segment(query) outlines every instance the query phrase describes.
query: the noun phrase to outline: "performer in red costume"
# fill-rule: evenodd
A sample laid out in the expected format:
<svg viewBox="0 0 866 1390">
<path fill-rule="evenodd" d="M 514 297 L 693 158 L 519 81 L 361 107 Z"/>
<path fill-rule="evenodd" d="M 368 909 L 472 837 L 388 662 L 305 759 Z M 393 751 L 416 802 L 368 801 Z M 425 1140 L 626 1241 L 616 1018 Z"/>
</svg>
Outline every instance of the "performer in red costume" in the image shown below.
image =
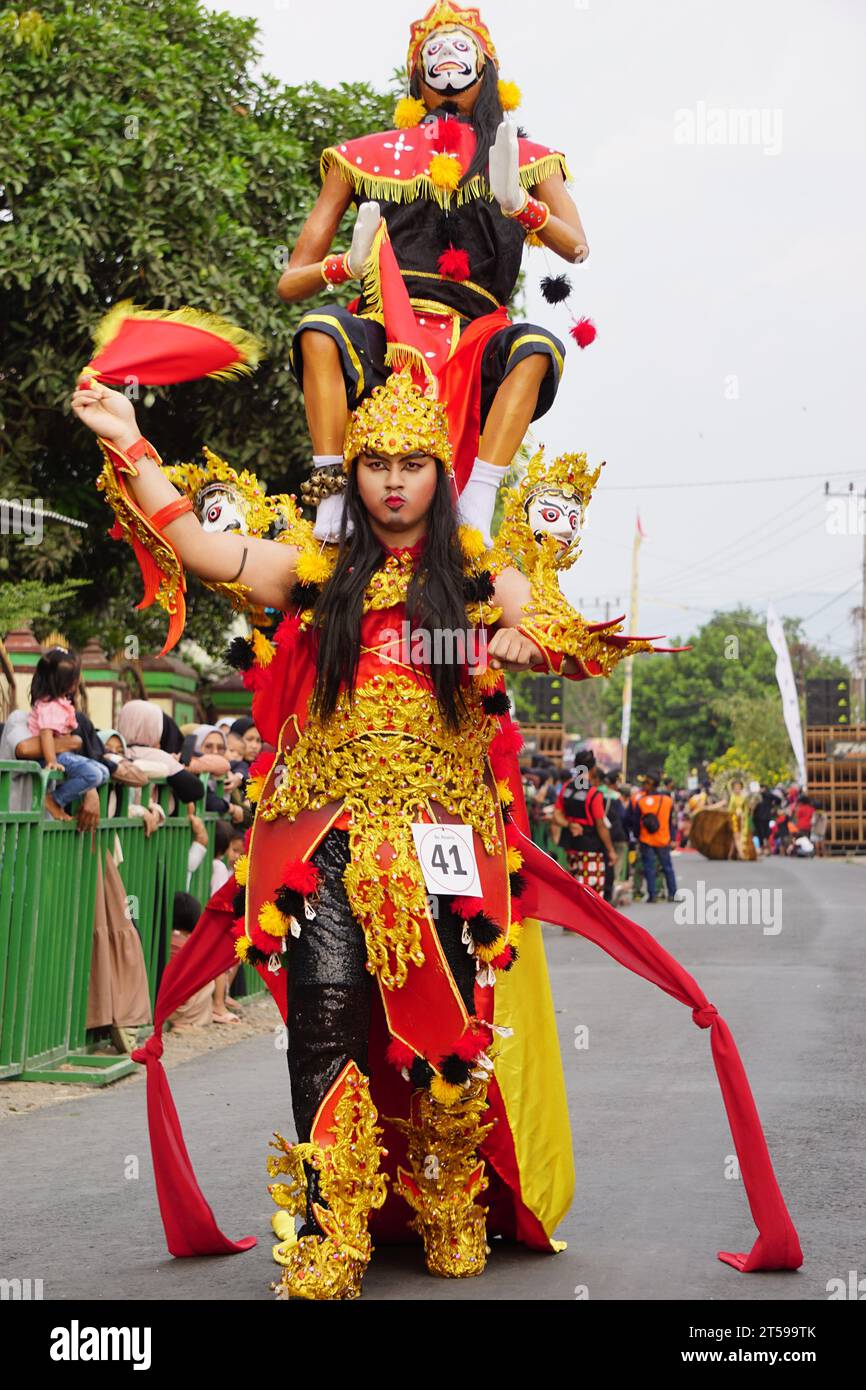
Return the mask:
<svg viewBox="0 0 866 1390">
<path fill-rule="evenodd" d="M 482 1273 L 489 1235 L 499 1234 L 543 1251 L 561 1248 L 553 1233 L 572 1198 L 571 1144 L 539 919 L 563 924 L 691 1008 L 696 1025 L 710 1029 L 713 1055 L 758 1236 L 751 1253 L 719 1255 L 737 1269 L 798 1268 L 803 1256 L 776 1180 L 744 1071 L 728 1028 L 695 982 L 651 936 L 586 890 L 532 844 L 512 783 L 519 741 L 502 683 L 502 670 L 554 670 L 574 680 L 608 672 L 618 657 L 650 648 L 650 642 L 586 624 L 552 588 L 542 560 L 561 543 L 543 535 L 528 571 L 493 564 L 479 533 L 455 525 L 446 412 L 402 374 L 394 375 L 354 412 L 343 446 L 345 502 L 354 530 L 340 547 L 319 547 L 308 523 L 296 521 L 277 543 L 239 534 L 206 534 L 163 472 L 152 444 L 140 437 L 130 400 L 90 379 L 72 396 L 75 413 L 99 436 L 105 459 L 103 484 L 123 530 L 147 550 L 155 534 L 161 574 L 186 567 L 212 584 L 246 585 L 251 602 L 286 612 L 272 645 L 258 633 L 234 652 L 254 693 L 255 722 L 273 748 L 251 772 L 250 793 L 258 806 L 246 857 L 208 906 L 189 944 L 165 972 L 156 1006 L 154 1035 L 135 1056 L 148 1068 L 148 1110 L 158 1195 L 170 1249 L 176 1255 L 223 1253 L 249 1248 L 222 1235 L 196 1182 L 160 1059 L 162 1024 L 178 1004 L 240 957 L 258 966 L 288 1024 L 292 1098 L 299 1144 L 277 1139 L 273 1186 L 281 1297 L 356 1298 L 373 1244 L 421 1234 L 429 1270 L 450 1278 Z M 583 471 L 567 460 L 557 484 L 581 492 Z M 436 638 L 456 643 L 456 651 L 436 651 Z"/>
<path fill-rule="evenodd" d="M 347 414 L 385 380 L 390 366 L 411 361 L 422 384 L 426 376 L 447 406 L 461 519 L 481 529 L 487 544 L 496 491 L 529 426 L 550 408 L 562 377 L 565 349 L 559 338 L 542 325 L 510 321 L 506 308 L 515 288 L 527 237 L 573 264 L 587 259 L 588 248 L 579 213 L 564 184 L 569 175 L 563 153 L 522 137 L 503 113 L 520 103 L 517 86 L 500 80 L 496 48 L 478 10 L 439 0 L 412 26 L 406 67 L 410 94 L 396 105 L 395 129 L 332 145 L 321 155 L 323 189 L 301 232 L 278 288 L 283 300 L 297 302 L 358 279 L 363 293 L 347 308 L 325 302 L 302 316 L 294 341 L 291 363 L 304 393 L 316 469 L 308 500 L 318 502 L 317 537 L 338 538 L 342 500 L 326 490 L 331 476 L 340 469 Z M 383 220 L 406 302 L 402 315 L 383 307 L 377 233 Z M 329 254 L 343 216 L 352 202 L 359 208 L 350 247 L 346 253 Z"/>
</svg>

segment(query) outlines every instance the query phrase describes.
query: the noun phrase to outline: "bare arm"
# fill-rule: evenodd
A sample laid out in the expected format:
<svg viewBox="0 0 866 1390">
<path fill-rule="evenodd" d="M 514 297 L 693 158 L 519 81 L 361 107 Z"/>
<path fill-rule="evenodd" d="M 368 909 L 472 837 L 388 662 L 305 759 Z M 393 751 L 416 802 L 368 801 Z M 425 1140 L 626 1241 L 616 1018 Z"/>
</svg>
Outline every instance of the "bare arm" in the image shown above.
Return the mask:
<svg viewBox="0 0 866 1390">
<path fill-rule="evenodd" d="M 352 200 L 353 188 L 333 166 L 327 173 L 319 196 L 303 227 L 287 267 L 283 272 L 277 286 L 278 293 L 285 302 L 294 302 L 308 298 L 323 291 L 322 262 L 330 250 L 343 217 Z"/>
<path fill-rule="evenodd" d="M 54 733 L 51 729 L 45 728 L 40 731 L 39 738 L 41 751 L 41 755 L 47 768 L 52 769 L 57 769 L 62 767 L 57 760 L 57 751 L 55 746 Z"/>
<path fill-rule="evenodd" d="M 249 588 L 252 602 L 269 607 L 284 608 L 293 579 L 300 548 L 236 534 L 205 533 L 193 513 L 187 512 L 164 527 L 164 534 L 170 539 L 188 570 L 206 581 L 231 582 L 237 579 Z M 73 412 L 101 438 L 123 453 L 140 437 L 132 402 L 123 394 L 93 382 L 90 390 L 75 390 L 72 399 Z M 127 475 L 127 485 L 138 505 L 148 517 L 179 498 L 180 494 L 164 475 L 155 460 L 144 455 L 133 464 L 138 476 Z"/>
<path fill-rule="evenodd" d="M 529 580 L 515 567 L 507 567 L 497 575 L 494 586 L 494 603 L 503 610 L 496 631 L 488 646 L 491 666 L 514 670 L 526 670 L 544 660 L 539 647 L 517 630 L 532 614 L 523 610 L 523 605 L 528 604 L 531 596 Z M 563 674 L 574 674 L 580 669 L 573 658 L 567 655 L 562 666 Z"/>
<path fill-rule="evenodd" d="M 533 196 L 550 206 L 551 215 L 545 227 L 537 234 L 545 245 L 563 258 L 574 263 L 581 263 L 588 257 L 589 249 L 577 207 L 567 190 L 563 176 L 556 174 L 540 182 L 533 189 Z"/>
</svg>

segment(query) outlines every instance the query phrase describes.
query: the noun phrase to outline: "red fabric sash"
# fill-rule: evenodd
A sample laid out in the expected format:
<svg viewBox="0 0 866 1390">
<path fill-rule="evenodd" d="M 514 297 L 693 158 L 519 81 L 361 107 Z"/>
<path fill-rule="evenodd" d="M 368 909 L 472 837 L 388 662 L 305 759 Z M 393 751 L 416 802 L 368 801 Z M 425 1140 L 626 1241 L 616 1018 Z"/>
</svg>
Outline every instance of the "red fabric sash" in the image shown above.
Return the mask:
<svg viewBox="0 0 866 1390">
<path fill-rule="evenodd" d="M 712 1053 L 750 1208 L 759 1233 L 750 1253 L 718 1251 L 718 1258 L 743 1272 L 771 1269 L 797 1269 L 804 1262 L 799 1240 L 777 1182 L 749 1082 L 730 1030 L 693 978 L 646 930 L 622 915 L 577 882 L 521 832 L 510 831 L 523 856 L 527 889 L 521 900 L 521 911 L 528 916 L 556 923 L 591 940 L 627 968 L 651 982 L 692 1009 L 693 1020 L 700 1028 L 710 1028 Z"/>
</svg>

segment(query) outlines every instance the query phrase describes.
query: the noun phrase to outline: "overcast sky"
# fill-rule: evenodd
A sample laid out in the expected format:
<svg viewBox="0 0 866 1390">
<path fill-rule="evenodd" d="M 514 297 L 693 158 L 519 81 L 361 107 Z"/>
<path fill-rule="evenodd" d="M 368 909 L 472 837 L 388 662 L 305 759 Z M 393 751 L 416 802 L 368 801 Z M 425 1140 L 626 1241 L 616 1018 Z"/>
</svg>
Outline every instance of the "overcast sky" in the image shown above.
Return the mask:
<svg viewBox="0 0 866 1390">
<path fill-rule="evenodd" d="M 599 338 L 583 353 L 572 343 L 557 403 L 532 433 L 549 451 L 584 451 L 608 464 L 590 510 L 584 554 L 566 579 L 567 594 L 591 616 L 628 603 L 631 543 L 638 509 L 647 538 L 641 551 L 641 631 L 686 634 L 718 608 L 742 602 L 808 618 L 807 633 L 847 660 L 853 648 L 852 606 L 858 604 L 863 537 L 828 533 L 824 477 L 836 488 L 866 487 L 863 434 L 866 87 L 866 5 L 854 0 L 565 0 L 541 5 L 519 0 L 486 0 L 480 7 L 498 49 L 502 75 L 520 84 L 524 101 L 516 117 L 532 137 L 566 153 L 591 253 L 584 267 L 570 267 L 544 250 L 526 252 L 528 314 L 564 336 L 571 321 L 565 308 L 544 303 L 537 286 L 544 273 L 566 270 L 573 278 L 572 308 L 596 321 Z M 289 83 L 365 80 L 386 88 L 392 69 L 404 61 L 410 23 L 428 7 L 410 0 L 378 0 L 375 6 L 331 0 L 317 11 L 291 0 L 230 0 L 213 7 L 254 16 L 261 26 L 262 67 Z M 737 111 L 757 112 L 744 138 Z M 746 484 L 739 480 L 790 475 L 794 480 Z"/>
</svg>

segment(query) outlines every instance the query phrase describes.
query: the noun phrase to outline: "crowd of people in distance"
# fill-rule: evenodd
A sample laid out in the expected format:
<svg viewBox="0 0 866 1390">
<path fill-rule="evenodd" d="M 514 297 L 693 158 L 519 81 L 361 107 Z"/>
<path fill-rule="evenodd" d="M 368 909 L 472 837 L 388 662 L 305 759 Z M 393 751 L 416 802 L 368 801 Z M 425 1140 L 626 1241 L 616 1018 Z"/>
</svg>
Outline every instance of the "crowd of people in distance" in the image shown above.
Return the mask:
<svg viewBox="0 0 866 1390">
<path fill-rule="evenodd" d="M 702 810 L 721 809 L 730 813 L 740 834 L 732 834 L 729 857 L 756 858 L 763 855 L 824 856 L 828 816 L 797 786 L 760 787 L 760 792 L 745 793 L 742 781 L 733 780 L 727 798 L 714 801 L 708 784 L 694 789 L 678 788 L 671 777 L 654 772 L 638 775 L 632 784 L 625 784 L 619 771 L 599 768 L 591 751 L 578 751 L 573 767 L 564 771 L 540 756 L 523 769 L 523 785 L 533 839 L 583 883 L 617 906 L 639 901 L 677 900 L 676 871 L 671 857 L 690 848 L 690 834 L 695 816 Z"/>
</svg>

